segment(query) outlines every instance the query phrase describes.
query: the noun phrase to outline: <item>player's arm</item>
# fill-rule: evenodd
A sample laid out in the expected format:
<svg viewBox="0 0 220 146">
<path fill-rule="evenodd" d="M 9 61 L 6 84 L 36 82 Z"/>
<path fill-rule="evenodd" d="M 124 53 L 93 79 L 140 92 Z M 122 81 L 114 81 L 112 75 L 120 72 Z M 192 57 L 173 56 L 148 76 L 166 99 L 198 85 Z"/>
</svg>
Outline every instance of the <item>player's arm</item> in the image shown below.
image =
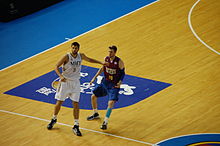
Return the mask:
<svg viewBox="0 0 220 146">
<path fill-rule="evenodd" d="M 60 77 L 61 81 L 65 82 L 66 80 L 62 74 L 61 73 L 59 69 L 60 66 L 67 62 L 68 62 L 68 55 L 63 56 L 60 60 L 59 60 L 55 66 L 55 71 L 59 77 Z"/>
<path fill-rule="evenodd" d="M 91 63 L 95 63 L 103 65 L 105 65 L 105 63 L 103 63 L 95 59 L 93 59 L 89 57 L 88 57 L 83 53 L 81 53 L 81 55 L 82 59 L 87 61 Z"/>
<path fill-rule="evenodd" d="M 104 70 L 103 67 L 101 67 L 93 78 L 90 82 L 90 86 L 95 80 L 103 71 Z"/>
<path fill-rule="evenodd" d="M 124 63 L 120 58 L 119 63 L 119 67 L 120 71 L 119 69 L 120 77 L 120 79 L 116 86 L 114 87 L 119 88 L 120 88 L 120 84 L 121 85 L 125 75 L 125 68 Z"/>
</svg>

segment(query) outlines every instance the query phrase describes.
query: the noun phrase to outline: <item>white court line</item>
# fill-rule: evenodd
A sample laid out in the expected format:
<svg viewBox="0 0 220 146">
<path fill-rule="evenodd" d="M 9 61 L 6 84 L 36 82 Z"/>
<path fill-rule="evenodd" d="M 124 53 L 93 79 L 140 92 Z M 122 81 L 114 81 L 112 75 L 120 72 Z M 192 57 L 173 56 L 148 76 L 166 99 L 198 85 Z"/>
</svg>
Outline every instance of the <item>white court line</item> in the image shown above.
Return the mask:
<svg viewBox="0 0 220 146">
<path fill-rule="evenodd" d="M 117 20 L 122 18 L 135 12 L 142 9 L 155 3 L 160 1 L 161 0 L 157 0 L 149 4 L 139 8 L 133 11 L 128 13 L 113 20 L 106 23 L 95 28 L 90 30 L 75 37 L 70 39 L 71 38 L 64 38 L 68 41 L 66 41 L 55 46 L 44 51 L 34 55 L 30 57 L 18 62 L 7 67 L 0 70 L 1 71 L 5 70 L 11 67 L 23 62 L 32 58 L 48 51 L 54 49 L 54 48 L 59 46 L 67 42 L 77 38 L 88 33 L 93 31 L 104 26 Z"/>
<path fill-rule="evenodd" d="M 122 139 L 131 141 L 144 144 L 153 146 L 157 146 L 151 143 L 146 142 L 133 139 L 125 137 L 119 136 L 112 134 L 98 131 L 84 128 L 79 128 L 81 129 L 92 132 L 101 134 L 110 136 L 120 138 Z M 50 122 L 50 120 L 48 120 L 32 116 L 22 114 L 8 111 L 4 110 L 0 110 L 0 112 L 11 114 L 25 117 L 29 118 L 43 121 L 48 122 Z M 70 125 L 62 123 L 57 122 L 57 124 L 70 127 L 73 127 L 73 125 Z"/>
<path fill-rule="evenodd" d="M 217 51 L 208 45 L 197 35 L 192 26 L 191 21 L 191 15 L 194 8 L 200 1 L 201 0 L 198 0 L 192 7 L 189 12 L 188 17 L 188 23 L 191 30 L 195 37 L 204 45 L 209 49 L 219 55 L 220 55 L 220 52 Z"/>
</svg>

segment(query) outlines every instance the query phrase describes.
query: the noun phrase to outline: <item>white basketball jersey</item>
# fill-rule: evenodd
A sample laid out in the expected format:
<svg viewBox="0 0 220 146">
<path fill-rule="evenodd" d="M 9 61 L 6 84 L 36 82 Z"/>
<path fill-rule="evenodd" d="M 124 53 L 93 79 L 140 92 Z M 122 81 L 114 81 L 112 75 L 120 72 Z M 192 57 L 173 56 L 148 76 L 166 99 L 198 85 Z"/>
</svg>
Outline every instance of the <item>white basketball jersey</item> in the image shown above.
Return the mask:
<svg viewBox="0 0 220 146">
<path fill-rule="evenodd" d="M 65 78 L 71 80 L 81 79 L 80 78 L 81 63 L 82 61 L 80 53 L 77 53 L 77 55 L 75 59 L 70 53 L 66 54 L 68 55 L 68 59 L 69 58 L 67 63 L 63 65 L 62 69 L 63 71 L 62 73 Z"/>
</svg>

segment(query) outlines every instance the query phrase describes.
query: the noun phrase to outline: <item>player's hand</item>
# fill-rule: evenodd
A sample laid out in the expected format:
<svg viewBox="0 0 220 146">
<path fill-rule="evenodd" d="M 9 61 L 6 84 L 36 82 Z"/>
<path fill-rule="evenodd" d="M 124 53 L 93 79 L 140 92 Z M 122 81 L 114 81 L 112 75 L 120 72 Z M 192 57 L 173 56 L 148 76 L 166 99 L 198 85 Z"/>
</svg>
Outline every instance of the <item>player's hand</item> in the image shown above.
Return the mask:
<svg viewBox="0 0 220 146">
<path fill-rule="evenodd" d="M 92 85 L 93 81 L 94 83 L 95 78 L 94 78 L 90 81 L 90 85 Z"/>
<path fill-rule="evenodd" d="M 66 82 L 66 78 L 62 76 L 60 78 L 61 82 Z"/>
<path fill-rule="evenodd" d="M 120 81 L 116 84 L 115 88 L 120 88 L 121 84 L 121 81 Z"/>
<path fill-rule="evenodd" d="M 104 66 L 109 66 L 109 63 L 108 62 L 104 62 L 103 65 Z"/>
</svg>

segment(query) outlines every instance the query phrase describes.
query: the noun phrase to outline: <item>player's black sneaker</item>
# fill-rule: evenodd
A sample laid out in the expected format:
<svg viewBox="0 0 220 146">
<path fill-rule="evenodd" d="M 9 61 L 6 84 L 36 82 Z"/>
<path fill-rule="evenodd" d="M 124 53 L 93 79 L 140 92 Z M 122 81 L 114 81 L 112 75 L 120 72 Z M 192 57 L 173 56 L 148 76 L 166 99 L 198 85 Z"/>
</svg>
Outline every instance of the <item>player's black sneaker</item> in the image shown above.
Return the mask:
<svg viewBox="0 0 220 146">
<path fill-rule="evenodd" d="M 100 128 L 100 129 L 105 130 L 107 129 L 107 123 L 103 122 L 103 123 Z"/>
<path fill-rule="evenodd" d="M 53 120 L 55 119 L 51 119 L 51 122 L 48 124 L 47 129 L 50 130 L 52 129 L 54 125 L 57 121 L 57 119 Z"/>
<path fill-rule="evenodd" d="M 87 121 L 88 120 L 98 119 L 99 118 L 99 114 L 98 113 L 94 113 L 93 115 L 87 117 Z"/>
<path fill-rule="evenodd" d="M 80 133 L 79 126 L 78 125 L 74 125 L 74 127 L 72 129 L 73 133 L 78 136 L 82 136 L 81 131 Z"/>
</svg>

